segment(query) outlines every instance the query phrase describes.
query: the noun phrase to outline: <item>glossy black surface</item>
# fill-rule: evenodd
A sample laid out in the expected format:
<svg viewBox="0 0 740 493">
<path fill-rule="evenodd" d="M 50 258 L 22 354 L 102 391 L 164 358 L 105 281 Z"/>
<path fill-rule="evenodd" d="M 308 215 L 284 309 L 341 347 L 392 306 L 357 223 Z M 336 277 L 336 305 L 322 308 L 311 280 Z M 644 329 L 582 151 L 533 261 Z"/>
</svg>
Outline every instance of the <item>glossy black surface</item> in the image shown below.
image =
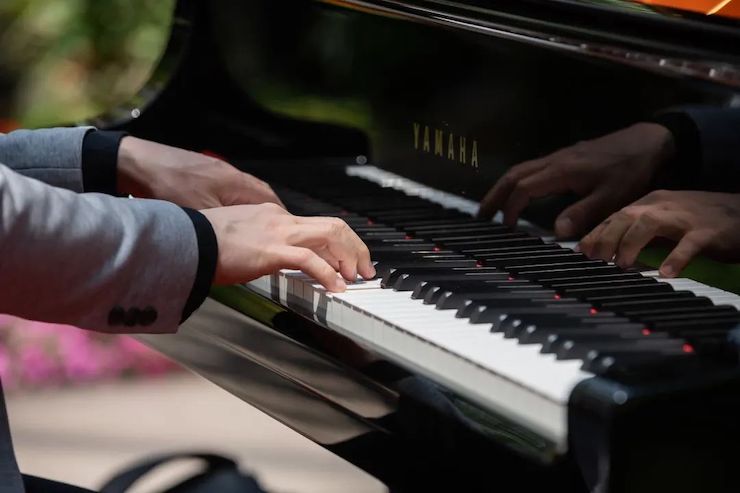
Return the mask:
<svg viewBox="0 0 740 493">
<path fill-rule="evenodd" d="M 193 149 L 213 151 L 251 171 L 290 180 L 296 165 L 327 174 L 353 163 L 366 161 L 428 185 L 478 200 L 509 166 L 647 118 L 665 108 L 692 103 L 725 106 L 737 101 L 739 45 L 732 23 L 639 14 L 565 2 L 439 2 L 263 0 L 181 1 L 178 5 L 171 44 L 151 83 L 132 104 L 113 111 L 97 123 L 124 127 L 134 134 Z M 577 491 L 584 488 L 581 477 L 596 491 L 695 491 L 707 484 L 711 491 L 732 491 L 733 477 L 728 466 L 736 456 L 733 446 L 740 433 L 730 416 L 737 410 L 737 374 L 720 372 L 673 381 L 643 382 L 639 373 L 620 380 L 594 377 L 574 390 L 570 413 L 570 453 L 561 457 L 542 438 L 460 398 L 452 391 L 407 372 L 313 322 L 246 292 L 221 293 L 175 336 L 147 337 L 147 342 L 312 439 L 375 474 L 398 491 L 453 490 L 471 480 L 476 486 L 465 490 L 542 491 Z M 557 269 L 529 269 L 515 260 L 490 252 L 473 258 L 510 269 L 523 279 L 555 285 L 573 281 Z M 434 240 L 473 255 L 469 240 L 444 231 Z M 546 225 L 557 208 L 543 202 L 530 208 L 529 215 Z M 628 279 L 612 268 L 598 266 L 587 273 L 607 282 Z M 375 252 L 392 264 L 400 258 L 394 250 L 376 245 Z M 352 206 L 366 212 L 374 207 L 353 201 Z M 649 456 L 663 453 L 666 460 L 651 461 Z M 669 474 L 677 463 L 683 474 Z M 599 297 L 592 290 L 577 296 Z"/>
</svg>

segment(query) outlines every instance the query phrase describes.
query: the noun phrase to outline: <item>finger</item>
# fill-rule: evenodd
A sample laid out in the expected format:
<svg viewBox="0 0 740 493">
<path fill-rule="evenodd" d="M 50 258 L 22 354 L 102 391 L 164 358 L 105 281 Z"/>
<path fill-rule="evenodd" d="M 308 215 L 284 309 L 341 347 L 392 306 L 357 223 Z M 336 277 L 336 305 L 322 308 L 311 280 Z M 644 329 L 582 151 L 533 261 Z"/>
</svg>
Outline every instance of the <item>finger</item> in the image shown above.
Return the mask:
<svg viewBox="0 0 740 493">
<path fill-rule="evenodd" d="M 659 236 L 673 239 L 683 237 L 683 230 L 676 221 L 675 215 L 672 215 L 670 212 L 650 207 L 643 212 L 625 233 L 618 247 L 615 262 L 622 267 L 626 267 L 634 264 L 640 252 L 650 241 Z"/>
<path fill-rule="evenodd" d="M 558 238 L 571 238 L 580 235 L 592 225 L 605 218 L 611 213 L 608 193 L 600 190 L 594 192 L 563 210 L 557 218 L 555 222 L 555 233 Z"/>
<path fill-rule="evenodd" d="M 340 219 L 335 218 L 313 217 L 303 217 L 297 216 L 296 220 L 298 224 L 309 225 L 321 225 L 330 229 L 326 232 L 326 236 L 330 241 L 326 244 L 332 252 L 340 261 L 347 262 L 350 258 L 354 258 L 355 279 L 358 272 L 364 279 L 371 279 L 375 277 L 376 271 L 372 263 L 370 253 L 368 248 L 355 232 L 351 230 L 347 224 Z M 350 255 L 339 253 L 343 250 Z"/>
<path fill-rule="evenodd" d="M 346 280 L 356 282 L 360 261 L 369 263 L 369 253 L 366 254 L 366 258 L 360 260 L 362 249 L 367 250 L 367 248 L 350 228 L 341 220 L 334 218 L 318 218 L 319 220 L 306 221 L 305 218 L 296 218 L 297 224 L 291 227 L 291 232 L 287 241 L 292 245 L 310 248 L 315 251 L 322 249 L 327 249 L 338 262 L 339 271 Z M 367 268 L 363 272 L 367 275 Z"/>
<path fill-rule="evenodd" d="M 555 166 L 551 166 L 533 174 L 520 181 L 513 189 L 506 202 L 503 208 L 504 218 L 504 223 L 511 226 L 515 225 L 521 213 L 533 198 L 537 198 L 556 193 L 561 193 L 568 190 L 568 185 L 566 181 L 562 179 L 561 171 Z"/>
<path fill-rule="evenodd" d="M 547 165 L 547 158 L 543 158 L 521 163 L 513 167 L 503 175 L 489 191 L 482 200 L 479 209 L 478 216 L 484 218 L 492 218 L 498 211 L 502 209 L 509 195 L 518 182 L 529 175 L 542 169 Z"/>
<path fill-rule="evenodd" d="M 338 259 L 326 248 L 321 249 L 313 250 L 338 272 L 340 269 L 340 264 Z"/>
<path fill-rule="evenodd" d="M 635 219 L 623 211 L 616 213 L 606 220 L 601 227 L 596 229 L 581 241 L 582 252 L 591 258 L 595 258 L 610 261 L 614 256 L 623 236 Z"/>
<path fill-rule="evenodd" d="M 626 267 L 631 266 L 635 262 L 640 251 L 666 228 L 665 221 L 669 220 L 655 211 L 648 211 L 639 216 L 628 228 L 625 232 L 617 248 L 615 262 L 622 267 Z"/>
<path fill-rule="evenodd" d="M 329 291 L 342 292 L 346 289 L 346 285 L 343 280 L 338 277 L 335 269 L 331 266 L 315 252 L 307 248 L 293 247 L 285 247 L 278 252 L 278 260 L 282 265 L 278 268 L 287 268 L 300 270 L 317 281 Z"/>
<path fill-rule="evenodd" d="M 670 278 L 675 277 L 684 269 L 693 258 L 701 252 L 705 245 L 704 241 L 697 235 L 690 233 L 684 236 L 660 266 L 660 272 L 661 276 Z"/>
</svg>

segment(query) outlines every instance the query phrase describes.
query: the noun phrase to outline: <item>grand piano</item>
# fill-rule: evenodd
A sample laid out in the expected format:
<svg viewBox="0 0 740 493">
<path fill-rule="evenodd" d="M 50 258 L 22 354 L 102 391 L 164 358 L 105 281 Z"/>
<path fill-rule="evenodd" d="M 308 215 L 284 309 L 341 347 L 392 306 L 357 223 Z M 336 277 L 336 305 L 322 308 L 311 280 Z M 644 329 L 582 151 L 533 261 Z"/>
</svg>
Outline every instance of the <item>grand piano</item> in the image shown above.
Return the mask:
<svg viewBox="0 0 740 493">
<path fill-rule="evenodd" d="M 740 373 L 735 335 L 740 296 L 690 279 L 661 280 L 654 271 L 626 270 L 586 258 L 550 237 L 553 216 L 572 196 L 534 202 L 517 229 L 475 218 L 478 201 L 509 166 L 648 118 L 665 109 L 689 104 L 729 107 L 740 103 L 740 31 L 733 2 L 703 10 L 712 16 L 657 4 L 610 0 L 178 0 L 168 46 L 149 82 L 135 98 L 92 123 L 165 143 L 214 154 L 270 182 L 294 214 L 341 216 L 367 241 L 380 268 L 378 279 L 352 285 L 341 295 L 327 293 L 300 272 L 282 271 L 242 286 L 214 288 L 207 302 L 173 335 L 141 336 L 146 343 L 383 481 L 391 491 L 725 492 L 740 489 Z M 475 286 L 474 298 L 462 286 Z"/>
</svg>

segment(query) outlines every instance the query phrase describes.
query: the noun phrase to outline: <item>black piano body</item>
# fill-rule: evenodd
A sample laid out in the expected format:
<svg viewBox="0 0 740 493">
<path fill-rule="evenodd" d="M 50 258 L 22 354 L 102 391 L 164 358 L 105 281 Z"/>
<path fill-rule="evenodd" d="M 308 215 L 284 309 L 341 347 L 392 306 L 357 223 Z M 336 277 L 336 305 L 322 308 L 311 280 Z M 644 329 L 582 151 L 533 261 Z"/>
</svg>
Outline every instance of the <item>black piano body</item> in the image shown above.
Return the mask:
<svg viewBox="0 0 740 493">
<path fill-rule="evenodd" d="M 626 2 L 435 0 L 222 0 L 212 1 L 180 0 L 177 4 L 169 45 L 150 81 L 133 100 L 96 120 L 98 126 L 124 128 L 134 135 L 221 156 L 251 172 L 284 185 L 309 174 L 329 177 L 350 165 L 369 163 L 440 190 L 477 201 L 508 166 L 651 117 L 664 109 L 687 104 L 729 106 L 740 101 L 740 32 L 735 22 L 650 9 Z M 577 491 L 622 492 L 737 491 L 740 481 L 733 467 L 740 454 L 740 372 L 731 364 L 672 378 L 591 378 L 576 386 L 568 403 L 566 449 L 520 424 L 397 362 L 391 361 L 308 317 L 241 287 L 215 288 L 210 299 L 176 335 L 142 337 L 149 344 L 294 429 L 380 478 L 394 491 Z M 530 216 L 545 224 L 552 219 L 552 201 L 533 205 Z"/>
</svg>

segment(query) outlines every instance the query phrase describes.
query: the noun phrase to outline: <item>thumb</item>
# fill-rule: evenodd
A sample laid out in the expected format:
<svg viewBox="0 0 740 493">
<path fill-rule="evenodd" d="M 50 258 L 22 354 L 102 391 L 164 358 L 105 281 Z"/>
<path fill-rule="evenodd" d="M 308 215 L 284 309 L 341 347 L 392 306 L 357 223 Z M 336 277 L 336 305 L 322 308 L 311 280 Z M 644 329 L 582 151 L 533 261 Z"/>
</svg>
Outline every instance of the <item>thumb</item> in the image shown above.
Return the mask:
<svg viewBox="0 0 740 493">
<path fill-rule="evenodd" d="M 575 237 L 580 235 L 593 225 L 605 218 L 609 213 L 613 212 L 610 207 L 609 201 L 605 194 L 596 191 L 568 207 L 558 216 L 555 222 L 555 232 L 557 237 L 562 239 Z"/>
</svg>

